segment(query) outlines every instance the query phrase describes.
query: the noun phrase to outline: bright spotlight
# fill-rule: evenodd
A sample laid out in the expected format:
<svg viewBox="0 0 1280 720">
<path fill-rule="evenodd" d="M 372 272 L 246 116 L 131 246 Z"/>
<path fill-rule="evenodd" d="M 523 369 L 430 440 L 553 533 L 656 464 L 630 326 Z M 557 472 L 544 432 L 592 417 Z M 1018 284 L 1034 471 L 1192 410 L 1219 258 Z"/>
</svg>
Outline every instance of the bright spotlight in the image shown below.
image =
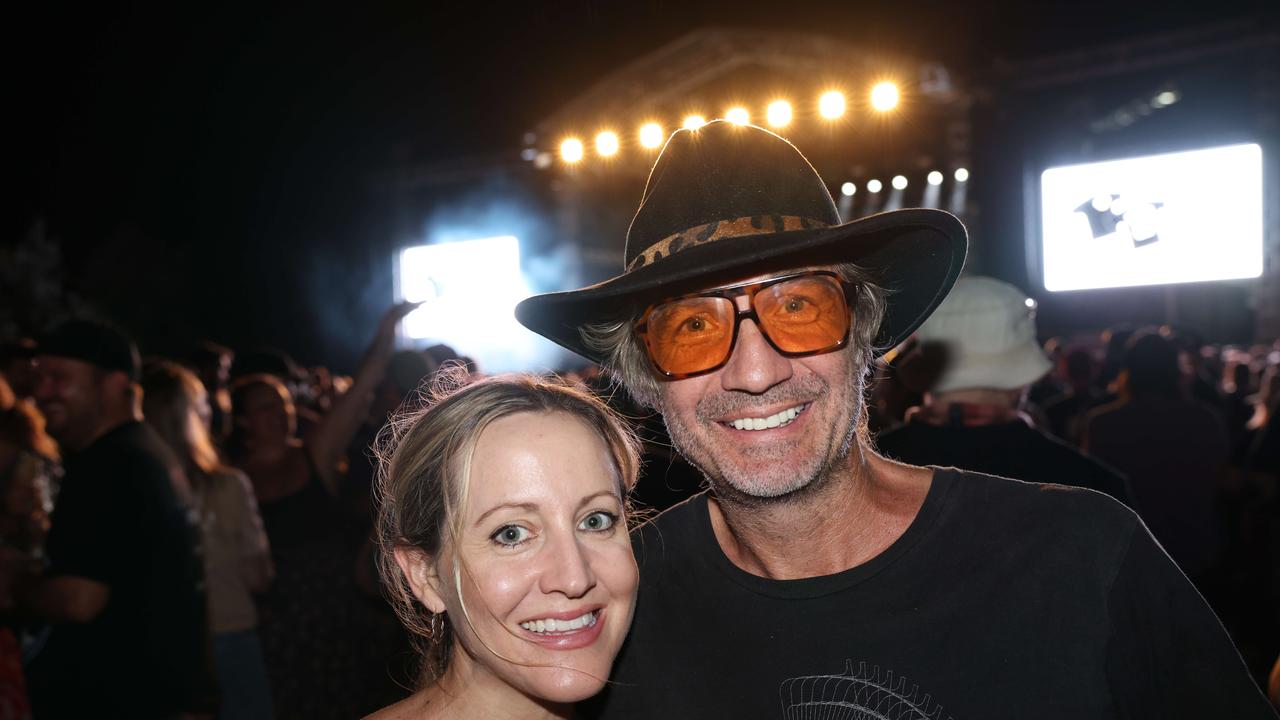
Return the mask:
<svg viewBox="0 0 1280 720">
<path fill-rule="evenodd" d="M 956 182 L 961 183 L 967 182 L 970 176 L 969 171 L 965 168 L 962 167 L 955 170 L 954 175 Z"/>
<path fill-rule="evenodd" d="M 582 141 L 576 138 L 568 138 L 561 143 L 560 148 L 560 152 L 562 160 L 567 163 L 576 163 L 582 160 L 584 155 L 584 147 Z"/>
<path fill-rule="evenodd" d="M 682 128 L 690 130 L 696 130 L 707 124 L 705 117 L 701 115 L 694 114 L 685 117 L 682 123 Z"/>
<path fill-rule="evenodd" d="M 875 194 L 880 192 L 883 188 L 882 182 L 877 179 L 873 179 L 867 182 L 867 188 L 868 192 Z"/>
<path fill-rule="evenodd" d="M 1169 90 L 1159 92 L 1153 100 L 1153 105 L 1158 108 L 1162 107 L 1166 107 L 1175 103 L 1179 100 L 1179 96 L 1175 91 Z"/>
<path fill-rule="evenodd" d="M 828 91 L 820 96 L 819 101 L 819 112 L 822 117 L 831 120 L 840 118 L 845 113 L 846 102 L 843 93 L 836 91 Z"/>
<path fill-rule="evenodd" d="M 904 190 L 908 185 L 908 181 L 906 177 L 902 175 L 895 175 L 891 181 L 892 187 L 897 190 Z"/>
<path fill-rule="evenodd" d="M 748 110 L 740 106 L 729 109 L 725 114 L 725 118 L 732 123 L 739 125 L 744 125 L 748 123 L 750 118 Z"/>
<path fill-rule="evenodd" d="M 663 129 L 659 124 L 651 122 L 641 126 L 639 133 L 639 141 L 643 148 L 650 149 L 656 149 L 662 144 L 663 138 Z"/>
<path fill-rule="evenodd" d="M 886 81 L 876 84 L 871 91 L 871 103 L 874 109 L 881 112 L 887 112 L 893 110 L 898 106 L 900 97 L 899 90 L 896 84 Z"/>
<path fill-rule="evenodd" d="M 609 157 L 615 155 L 619 150 L 619 139 L 616 133 L 609 131 L 603 131 L 596 136 L 595 141 L 596 150 L 598 154 L 604 157 Z"/>
<path fill-rule="evenodd" d="M 782 100 L 772 102 L 767 106 L 766 117 L 769 124 L 774 127 L 783 127 L 790 123 L 792 119 L 792 108 L 789 102 Z"/>
<path fill-rule="evenodd" d="M 856 193 L 856 185 L 852 182 L 844 182 L 841 186 L 841 194 L 847 197 L 852 196 Z"/>
<path fill-rule="evenodd" d="M 944 177 L 942 173 L 936 170 L 930 172 L 927 177 L 927 183 L 932 186 L 939 186 L 943 181 Z"/>
</svg>

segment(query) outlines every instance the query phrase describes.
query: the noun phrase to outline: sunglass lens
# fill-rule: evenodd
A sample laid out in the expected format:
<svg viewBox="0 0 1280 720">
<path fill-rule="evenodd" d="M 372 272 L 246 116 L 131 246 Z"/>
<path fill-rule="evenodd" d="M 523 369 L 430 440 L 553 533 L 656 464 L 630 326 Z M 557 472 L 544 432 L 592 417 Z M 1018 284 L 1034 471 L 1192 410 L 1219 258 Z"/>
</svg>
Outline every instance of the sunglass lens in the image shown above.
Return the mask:
<svg viewBox="0 0 1280 720">
<path fill-rule="evenodd" d="M 845 338 L 849 328 L 850 318 L 842 287 L 831 276 L 818 275 L 797 278 L 764 288 L 755 298 L 756 311 L 763 329 L 779 350 L 785 353 L 799 353 L 816 352 L 836 346 Z"/>
<path fill-rule="evenodd" d="M 720 297 L 692 297 L 673 301 L 657 306 L 648 314 L 646 340 L 651 358 L 660 369 L 671 374 L 689 374 L 703 371 L 722 363 L 730 352 L 733 336 L 735 309 L 731 300 Z"/>
</svg>

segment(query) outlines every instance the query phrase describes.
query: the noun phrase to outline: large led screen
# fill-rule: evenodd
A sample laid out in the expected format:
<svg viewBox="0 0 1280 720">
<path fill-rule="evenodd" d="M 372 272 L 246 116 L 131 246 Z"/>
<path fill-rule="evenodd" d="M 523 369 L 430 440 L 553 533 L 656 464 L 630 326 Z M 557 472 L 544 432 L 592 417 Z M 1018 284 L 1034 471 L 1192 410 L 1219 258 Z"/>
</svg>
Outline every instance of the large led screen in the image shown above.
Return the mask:
<svg viewBox="0 0 1280 720">
<path fill-rule="evenodd" d="M 1258 144 L 1243 144 L 1047 169 L 1041 176 L 1043 284 L 1049 292 L 1259 277 L 1263 264 L 1262 154 Z"/>
</svg>

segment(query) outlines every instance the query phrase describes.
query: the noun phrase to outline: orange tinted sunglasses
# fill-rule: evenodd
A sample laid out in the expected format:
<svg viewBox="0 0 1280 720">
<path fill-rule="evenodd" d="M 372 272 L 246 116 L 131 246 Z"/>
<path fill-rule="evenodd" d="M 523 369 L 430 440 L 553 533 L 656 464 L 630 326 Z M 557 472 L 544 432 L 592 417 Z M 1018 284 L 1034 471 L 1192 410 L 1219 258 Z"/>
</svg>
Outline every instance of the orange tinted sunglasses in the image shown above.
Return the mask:
<svg viewBox="0 0 1280 720">
<path fill-rule="evenodd" d="M 668 299 L 649 306 L 634 326 L 657 373 L 666 379 L 677 380 L 715 371 L 727 363 L 735 346 L 742 320 L 748 318 L 753 320 L 770 346 L 784 357 L 800 357 L 836 351 L 847 343 L 856 288 L 831 271 L 817 270 L 790 274 L 760 282 L 751 282 Z M 748 309 L 739 310 L 734 299 L 744 294 L 749 300 Z"/>
</svg>

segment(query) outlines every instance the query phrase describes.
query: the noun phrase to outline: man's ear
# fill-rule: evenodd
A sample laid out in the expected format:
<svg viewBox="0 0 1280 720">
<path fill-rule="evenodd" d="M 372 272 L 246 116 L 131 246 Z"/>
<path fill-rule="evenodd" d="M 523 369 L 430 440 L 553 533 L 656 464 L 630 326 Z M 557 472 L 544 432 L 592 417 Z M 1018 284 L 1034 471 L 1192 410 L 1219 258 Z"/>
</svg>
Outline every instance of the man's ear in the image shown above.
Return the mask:
<svg viewBox="0 0 1280 720">
<path fill-rule="evenodd" d="M 433 613 L 444 613 L 446 608 L 441 590 L 440 578 L 434 560 L 419 548 L 400 544 L 394 550 L 394 556 L 397 564 L 407 580 L 410 588 L 417 599 Z"/>
</svg>

